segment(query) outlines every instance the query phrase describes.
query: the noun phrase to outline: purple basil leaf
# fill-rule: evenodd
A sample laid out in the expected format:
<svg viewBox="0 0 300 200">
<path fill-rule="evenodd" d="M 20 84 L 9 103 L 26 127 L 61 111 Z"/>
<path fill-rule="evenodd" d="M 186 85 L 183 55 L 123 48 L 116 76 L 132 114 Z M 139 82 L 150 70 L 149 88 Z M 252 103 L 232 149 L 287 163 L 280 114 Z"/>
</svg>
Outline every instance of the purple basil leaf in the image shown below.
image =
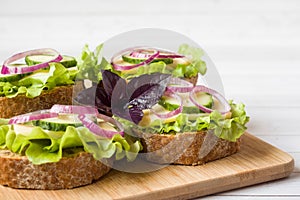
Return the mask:
<svg viewBox="0 0 300 200">
<path fill-rule="evenodd" d="M 75 98 L 73 99 L 80 104 L 88 105 L 93 106 L 95 105 L 96 86 L 92 86 L 92 87 L 85 89 L 79 92 Z"/>
<path fill-rule="evenodd" d="M 98 83 L 96 93 L 96 105 L 100 112 L 101 111 L 103 113 L 108 113 L 106 114 L 113 115 L 111 114 L 112 112 L 111 107 L 112 107 L 111 103 L 111 99 L 112 93 L 117 83 L 120 82 L 120 84 L 126 85 L 126 84 L 125 80 L 121 78 L 117 75 L 107 70 L 102 70 L 102 80 Z"/>
<path fill-rule="evenodd" d="M 103 70 L 101 71 L 102 75 L 102 81 L 103 87 L 106 92 L 109 96 L 110 98 L 112 95 L 112 93 L 118 81 L 120 81 L 124 83 L 122 84 L 126 84 L 125 80 L 120 77 L 116 74 L 108 70 Z"/>
<path fill-rule="evenodd" d="M 116 84 L 112 93 L 111 100 L 111 105 L 112 113 L 122 118 L 130 120 L 130 116 L 128 108 L 129 99 L 126 90 L 127 92 L 127 83 L 123 84 L 123 82 L 119 81 Z"/>
<path fill-rule="evenodd" d="M 143 93 L 148 90 L 152 87 L 157 84 L 161 85 L 165 88 L 169 81 L 169 79 L 171 76 L 172 75 L 158 73 L 154 73 L 150 75 L 147 74 L 139 76 L 134 78 L 129 82 L 127 92 L 130 97 L 130 100 L 136 99 L 137 98 Z M 158 93 L 161 93 L 160 96 L 163 94 L 164 90 L 162 91 L 158 91 Z"/>
<path fill-rule="evenodd" d="M 135 123 L 136 124 L 137 124 L 142 120 L 143 116 L 143 110 L 138 107 L 134 106 L 133 106 L 129 108 L 130 119 L 129 120 Z"/>
<path fill-rule="evenodd" d="M 74 101 L 80 104 L 92 106 L 96 106 L 97 107 L 99 112 L 103 114 L 111 116 L 112 115 L 111 112 L 110 102 L 109 101 L 109 106 L 107 106 L 108 102 L 105 102 L 107 98 L 102 98 L 105 97 L 106 93 L 103 93 L 99 92 L 99 87 L 96 86 L 96 85 L 89 88 L 80 91 L 74 99 Z M 102 87 L 103 91 L 105 90 Z M 99 95 L 100 93 L 102 95 Z M 102 91 L 101 88 L 100 90 Z M 98 95 L 96 95 L 97 93 Z"/>
<path fill-rule="evenodd" d="M 151 108 L 153 106 L 158 102 L 162 95 L 165 90 L 165 86 L 164 86 L 157 84 L 153 84 L 151 85 L 147 85 L 147 87 L 142 86 L 143 89 L 147 88 L 149 89 L 142 92 L 144 93 L 140 93 L 140 95 L 136 98 L 132 99 L 129 104 L 131 105 L 129 106 L 133 106 L 137 107 L 142 110 Z M 141 89 L 138 91 L 142 91 Z"/>
<path fill-rule="evenodd" d="M 117 83 L 113 91 L 111 100 L 112 112 L 113 114 L 126 119 L 132 121 L 137 124 L 139 123 L 143 116 L 143 110 L 151 107 L 156 104 L 163 94 L 165 90 L 166 86 L 169 81 L 170 75 L 157 73 L 149 75 L 143 75 L 135 78 L 130 81 L 127 85 L 120 82 Z"/>
<path fill-rule="evenodd" d="M 143 75 L 138 78 L 135 78 L 130 81 L 128 87 L 129 87 L 129 91 L 133 93 L 130 96 L 130 105 L 133 106 L 137 107 L 141 110 L 148 109 L 155 105 L 161 97 L 163 94 L 169 81 L 170 77 L 170 75 L 155 73 L 156 74 L 147 75 Z"/>
<path fill-rule="evenodd" d="M 99 83 L 96 90 L 96 106 L 98 107 L 105 106 L 110 107 L 111 105 L 111 97 L 108 95 L 103 87 L 102 88 L 100 83 Z"/>
</svg>

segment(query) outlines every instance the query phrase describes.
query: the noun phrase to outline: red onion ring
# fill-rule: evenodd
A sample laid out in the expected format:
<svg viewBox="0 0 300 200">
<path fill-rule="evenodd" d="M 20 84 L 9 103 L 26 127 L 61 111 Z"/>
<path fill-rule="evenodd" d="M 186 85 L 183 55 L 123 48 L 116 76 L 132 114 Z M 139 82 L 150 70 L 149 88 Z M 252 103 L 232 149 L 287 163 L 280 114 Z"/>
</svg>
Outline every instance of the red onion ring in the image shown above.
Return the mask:
<svg viewBox="0 0 300 200">
<path fill-rule="evenodd" d="M 153 112 L 157 117 L 165 119 L 165 118 L 169 118 L 174 116 L 182 112 L 183 108 L 183 101 L 180 96 L 175 93 L 171 91 L 166 91 L 164 95 L 165 96 L 174 97 L 180 101 L 180 106 L 176 109 L 165 114 L 160 114 L 156 112 L 152 109 L 151 108 L 151 112 Z"/>
<path fill-rule="evenodd" d="M 13 117 L 9 120 L 8 124 L 16 124 L 25 123 L 31 121 L 44 119 L 49 118 L 57 117 L 59 115 L 56 113 L 52 113 L 48 111 L 50 110 L 39 110 L 41 111 L 36 111 L 31 113 L 23 114 L 25 115 L 20 115 Z"/>
<path fill-rule="evenodd" d="M 43 48 L 45 49 L 39 49 L 27 51 L 20 53 L 14 55 L 9 58 L 5 61 L 4 62 L 1 70 L 1 74 L 23 74 L 31 72 L 44 68 L 49 67 L 49 63 L 54 62 L 58 62 L 62 60 L 62 57 L 56 50 L 48 48 Z M 50 55 L 48 54 L 53 55 L 54 53 L 55 58 L 47 62 L 46 62 L 31 66 L 9 66 L 11 63 L 27 56 L 34 55 L 46 55 L 44 54 Z"/>
<path fill-rule="evenodd" d="M 98 110 L 94 107 L 88 106 L 83 106 L 67 105 L 63 105 L 55 104 L 55 106 L 54 104 L 50 110 L 50 112 L 57 113 L 65 113 L 82 114 L 98 114 Z"/>
<path fill-rule="evenodd" d="M 181 58 L 185 57 L 184 55 L 180 55 L 174 52 L 169 51 L 161 49 L 155 48 L 145 47 L 148 49 L 154 50 L 155 51 L 159 51 L 160 53 L 161 54 L 156 57 L 158 58 Z M 153 54 L 146 54 L 142 52 L 146 50 L 144 49 L 136 49 L 129 54 L 129 55 L 133 57 L 140 58 L 148 58 Z M 162 55 L 161 53 L 168 54 L 166 55 Z"/>
<path fill-rule="evenodd" d="M 120 130 L 120 131 L 112 131 L 103 129 L 96 124 L 96 123 L 89 119 L 86 115 L 82 114 L 81 113 L 78 117 L 85 127 L 89 129 L 90 131 L 96 135 L 109 138 L 112 138 L 114 135 L 119 134 L 122 136 L 124 136 L 124 132 L 123 128 L 120 129 L 120 125 L 117 121 L 112 118 L 108 119 L 109 117 L 99 114 L 96 116 L 101 119 L 102 119 L 106 122 L 109 122 L 117 126 Z"/>
<path fill-rule="evenodd" d="M 222 114 L 228 113 L 231 109 L 231 108 L 228 102 L 227 101 L 221 94 L 214 90 L 201 85 L 197 85 L 199 86 L 195 86 L 191 92 L 189 97 L 192 102 L 201 110 L 207 113 L 210 113 L 214 111 L 213 109 L 207 108 L 204 106 L 200 104 L 199 105 L 197 101 L 194 97 L 197 92 L 205 92 L 213 96 L 220 101 L 220 102 L 224 107 L 224 111 L 220 111 L 221 115 Z"/>
<path fill-rule="evenodd" d="M 159 51 L 157 51 L 152 55 L 144 61 L 140 63 L 132 65 L 125 66 L 123 65 L 119 65 L 115 63 L 114 62 L 115 58 L 123 54 L 123 53 L 129 51 L 127 50 L 132 50 L 132 48 L 128 49 L 126 49 L 120 52 L 113 56 L 111 60 L 111 64 L 113 65 L 114 69 L 119 71 L 124 70 L 129 70 L 140 66 L 149 64 L 150 63 L 159 55 Z"/>
<path fill-rule="evenodd" d="M 174 77 L 170 78 L 170 80 L 166 90 L 168 91 L 177 92 L 183 93 L 192 91 L 193 87 L 194 87 L 192 83 L 189 82 L 179 78 L 172 78 Z"/>
</svg>

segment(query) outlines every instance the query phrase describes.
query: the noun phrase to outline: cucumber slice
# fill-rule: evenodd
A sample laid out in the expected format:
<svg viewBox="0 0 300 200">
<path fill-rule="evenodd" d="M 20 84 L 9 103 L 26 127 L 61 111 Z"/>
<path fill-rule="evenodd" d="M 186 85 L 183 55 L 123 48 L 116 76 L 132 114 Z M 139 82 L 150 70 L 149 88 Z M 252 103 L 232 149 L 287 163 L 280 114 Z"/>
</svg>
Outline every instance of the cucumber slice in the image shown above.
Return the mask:
<svg viewBox="0 0 300 200">
<path fill-rule="evenodd" d="M 186 113 L 203 113 L 203 111 L 202 111 L 190 101 L 188 92 L 183 94 L 186 96 L 183 96 L 181 95 L 183 99 L 183 112 Z M 196 99 L 198 103 L 208 108 L 212 108 L 213 103 L 213 99 L 211 95 L 207 93 L 203 92 L 197 92 L 195 98 Z"/>
<path fill-rule="evenodd" d="M 64 131 L 66 130 L 68 126 L 78 127 L 83 126 L 82 122 L 78 119 L 78 115 L 72 114 L 62 114 L 55 118 L 51 118 L 38 120 L 31 122 L 34 124 L 32 125 L 38 126 L 46 130 L 57 131 Z"/>
<path fill-rule="evenodd" d="M 108 122 L 98 122 L 99 127 L 105 130 L 110 131 L 117 131 L 116 127 L 112 124 Z"/>
<path fill-rule="evenodd" d="M 38 72 L 32 73 L 30 75 L 26 76 L 26 81 L 25 78 L 20 80 L 21 81 L 23 85 L 30 85 L 32 84 L 30 80 L 30 78 L 34 78 L 33 79 L 37 78 L 43 82 L 43 83 L 47 83 L 46 82 L 49 77 L 48 78 L 49 74 L 48 76 L 49 72 L 49 70 L 44 70 L 45 69 L 41 70 L 36 71 Z"/>
<path fill-rule="evenodd" d="M 25 76 L 27 75 L 25 74 L 0 74 L 0 82 L 12 82 L 17 81 L 24 77 Z M 26 66 L 28 65 L 22 64 L 12 64 L 9 66 Z"/>
<path fill-rule="evenodd" d="M 44 82 L 45 83 L 49 77 L 48 78 L 49 74 L 49 69 L 43 69 L 39 70 L 35 71 L 37 72 L 31 73 L 31 74 L 26 77 L 28 78 L 37 78 Z M 78 72 L 78 68 L 76 67 L 70 67 L 72 68 L 67 68 L 67 71 L 68 69 L 70 75 L 70 79 L 73 80 L 76 78 Z"/>
<path fill-rule="evenodd" d="M 191 121 L 196 121 L 198 117 L 199 118 L 200 117 L 209 116 L 209 113 L 190 113 L 192 114 L 187 114 L 187 116 L 190 122 Z"/>
<path fill-rule="evenodd" d="M 179 97 L 180 95 L 183 101 L 183 113 L 203 113 L 203 111 L 202 111 L 190 101 L 189 97 L 189 93 L 178 93 Z M 164 107 L 165 109 L 170 110 L 174 110 L 178 108 L 180 106 L 178 100 L 175 99 L 170 97 L 162 97 L 158 103 L 160 105 Z M 213 103 L 213 99 L 211 95 L 208 94 L 203 92 L 198 92 L 195 97 L 199 103 L 208 108 L 212 108 Z"/>
<path fill-rule="evenodd" d="M 137 64 L 142 62 L 146 60 L 148 58 L 140 58 L 134 57 L 127 55 L 123 55 L 122 58 L 124 61 L 132 64 Z M 169 58 L 157 58 L 153 60 L 152 63 L 155 62 L 163 61 L 166 64 L 171 64 L 173 63 L 173 59 Z"/>
<path fill-rule="evenodd" d="M 27 135 L 31 133 L 34 127 L 35 126 L 33 126 L 30 124 L 14 124 L 13 127 L 14 131 L 18 136 L 18 134 L 23 135 Z"/>
<path fill-rule="evenodd" d="M 11 74 L 3 75 L 5 74 L 0 74 L 0 82 L 12 82 L 17 81 L 24 77 L 24 75 L 22 74 Z"/>
<path fill-rule="evenodd" d="M 51 55 L 34 55 L 30 56 L 26 56 L 25 59 L 26 64 L 30 66 L 42 63 L 49 61 L 53 59 L 53 56 Z M 63 59 L 59 62 L 65 67 L 68 68 L 73 67 L 77 65 L 77 61 L 76 60 L 74 57 L 70 56 L 62 55 Z"/>
</svg>

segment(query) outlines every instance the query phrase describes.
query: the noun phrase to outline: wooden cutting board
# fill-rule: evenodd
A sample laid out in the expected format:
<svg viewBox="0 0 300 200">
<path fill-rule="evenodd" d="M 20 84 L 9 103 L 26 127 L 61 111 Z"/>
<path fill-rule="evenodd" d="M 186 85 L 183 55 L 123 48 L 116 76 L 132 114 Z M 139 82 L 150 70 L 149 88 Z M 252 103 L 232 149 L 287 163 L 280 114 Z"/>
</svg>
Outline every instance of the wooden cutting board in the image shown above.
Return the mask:
<svg viewBox="0 0 300 200">
<path fill-rule="evenodd" d="M 0 200 L 13 199 L 47 200 L 54 199 L 77 199 L 87 200 L 94 199 L 140 199 L 185 199 L 202 196 L 264 182 L 281 178 L 288 176 L 292 171 L 294 167 L 294 160 L 290 155 L 247 133 L 243 137 L 243 143 L 240 152 L 229 157 L 200 166 L 169 166 L 154 172 L 136 174 L 121 172 L 113 170 L 100 180 L 91 185 L 68 190 L 45 191 L 37 190 L 21 190 L 0 186 Z"/>
</svg>

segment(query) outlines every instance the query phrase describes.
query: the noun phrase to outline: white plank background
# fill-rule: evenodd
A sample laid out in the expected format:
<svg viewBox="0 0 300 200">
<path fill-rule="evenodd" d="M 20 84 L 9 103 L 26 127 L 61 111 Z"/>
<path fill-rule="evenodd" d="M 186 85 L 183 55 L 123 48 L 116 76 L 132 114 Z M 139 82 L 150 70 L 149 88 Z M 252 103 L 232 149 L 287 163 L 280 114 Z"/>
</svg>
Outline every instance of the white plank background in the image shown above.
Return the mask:
<svg viewBox="0 0 300 200">
<path fill-rule="evenodd" d="M 182 1 L 168 0 L 164 1 L 158 0 L 147 1 L 135 0 L 120 1 L 114 0 L 105 1 L 93 0 L 80 0 L 76 1 L 68 0 L 61 1 L 57 0 L 48 1 L 30 0 L 25 1 L 9 0 L 0 0 L 0 58 L 1 62 L 13 53 L 29 49 L 44 47 L 51 47 L 67 54 L 78 55 L 83 45 L 88 42 L 92 48 L 114 35 L 134 29 L 150 27 L 170 29 L 182 33 L 191 38 L 202 46 L 215 63 L 223 80 L 227 98 L 231 98 L 244 102 L 251 117 L 249 125 L 249 132 L 291 154 L 295 159 L 295 170 L 289 178 L 218 194 L 207 197 L 207 199 L 300 199 L 300 81 L 300 1 L 294 0 L 254 0 L 250 1 L 226 0 L 192 0 Z"/>
</svg>

